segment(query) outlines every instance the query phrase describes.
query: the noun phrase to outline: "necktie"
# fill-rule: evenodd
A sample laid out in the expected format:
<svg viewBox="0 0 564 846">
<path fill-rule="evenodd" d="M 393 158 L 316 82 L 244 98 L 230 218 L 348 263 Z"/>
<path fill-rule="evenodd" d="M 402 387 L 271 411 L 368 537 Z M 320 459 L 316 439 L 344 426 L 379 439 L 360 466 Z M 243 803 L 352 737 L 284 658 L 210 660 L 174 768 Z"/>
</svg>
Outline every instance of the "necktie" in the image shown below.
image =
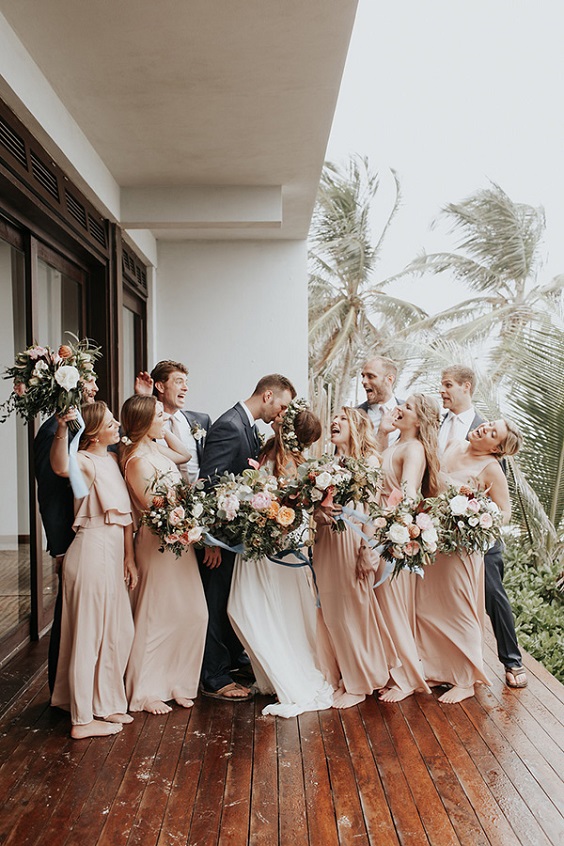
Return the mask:
<svg viewBox="0 0 564 846">
<path fill-rule="evenodd" d="M 447 430 L 445 445 L 449 446 L 452 441 L 456 439 L 456 432 L 458 419 L 458 415 L 452 415 L 446 424 Z"/>
<path fill-rule="evenodd" d="M 260 450 L 260 441 L 259 437 L 258 430 L 255 424 L 252 428 L 254 444 L 255 446 L 256 456 Z"/>
<path fill-rule="evenodd" d="M 174 415 L 169 418 L 170 428 L 171 432 L 177 437 L 182 440 L 181 428 L 178 421 Z"/>
</svg>

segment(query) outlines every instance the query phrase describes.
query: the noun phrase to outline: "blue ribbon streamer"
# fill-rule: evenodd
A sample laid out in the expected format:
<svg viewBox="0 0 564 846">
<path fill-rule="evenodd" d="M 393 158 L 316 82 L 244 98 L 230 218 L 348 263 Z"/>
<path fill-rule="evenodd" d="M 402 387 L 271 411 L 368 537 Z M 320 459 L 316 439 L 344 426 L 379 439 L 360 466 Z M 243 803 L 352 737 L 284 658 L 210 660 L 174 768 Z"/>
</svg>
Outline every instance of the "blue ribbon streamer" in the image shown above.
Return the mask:
<svg viewBox="0 0 564 846">
<path fill-rule="evenodd" d="M 89 489 L 86 484 L 78 463 L 77 454 L 81 435 L 85 428 L 85 421 L 77 408 L 77 420 L 79 424 L 79 429 L 71 441 L 69 446 L 68 467 L 69 479 L 75 499 L 83 499 L 88 493 Z"/>
</svg>

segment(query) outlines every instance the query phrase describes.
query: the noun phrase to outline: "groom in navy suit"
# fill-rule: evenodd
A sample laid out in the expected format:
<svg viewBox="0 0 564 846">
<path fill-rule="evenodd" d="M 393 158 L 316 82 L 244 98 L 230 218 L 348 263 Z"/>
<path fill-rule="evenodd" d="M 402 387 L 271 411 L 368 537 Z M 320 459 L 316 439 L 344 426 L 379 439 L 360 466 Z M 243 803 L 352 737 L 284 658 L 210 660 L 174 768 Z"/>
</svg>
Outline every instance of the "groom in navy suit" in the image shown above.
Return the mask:
<svg viewBox="0 0 564 846">
<path fill-rule="evenodd" d="M 210 428 L 206 440 L 199 474 L 213 484 L 222 473 L 229 472 L 238 474 L 249 467 L 249 459 L 257 459 L 261 447 L 255 421 L 259 419 L 266 423 L 270 423 L 287 408 L 290 402 L 296 395 L 293 385 L 287 378 L 278 374 L 271 374 L 260 379 L 251 397 L 238 403 L 217 419 Z M 227 606 L 231 584 L 235 555 L 228 551 L 216 550 L 214 560 L 207 559 L 206 563 L 200 562 L 200 569 L 209 611 L 209 618 L 202 672 L 202 692 L 206 695 L 229 701 L 250 699 L 250 689 L 236 683 L 231 674 L 234 668 L 240 668 L 243 649 L 228 619 Z"/>
<path fill-rule="evenodd" d="M 497 644 L 498 658 L 505 667 L 506 683 L 509 687 L 520 688 L 527 686 L 527 679 L 517 641 L 512 610 L 503 583 L 504 564 L 503 559 L 503 544 L 499 539 L 486 553 L 484 557 L 486 610 L 491 621 Z M 475 374 L 471 369 L 458 365 L 451 365 L 443 371 L 441 377 L 441 398 L 446 412 L 439 431 L 439 451 L 442 452 L 451 440 L 465 439 L 469 433 L 485 421 L 473 406 L 472 397 L 475 386 Z"/>
</svg>

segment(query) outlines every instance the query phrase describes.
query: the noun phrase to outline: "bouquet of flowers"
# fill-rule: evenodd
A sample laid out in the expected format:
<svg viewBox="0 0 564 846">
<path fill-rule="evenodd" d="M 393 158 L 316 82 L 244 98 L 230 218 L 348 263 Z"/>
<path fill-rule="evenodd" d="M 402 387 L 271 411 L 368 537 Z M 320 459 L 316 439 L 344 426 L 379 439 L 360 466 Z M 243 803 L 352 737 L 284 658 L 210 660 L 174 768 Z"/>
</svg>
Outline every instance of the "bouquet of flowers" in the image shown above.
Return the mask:
<svg viewBox="0 0 564 846">
<path fill-rule="evenodd" d="M 229 545 L 242 545 L 246 558 L 256 558 L 275 555 L 286 549 L 298 548 L 307 545 L 302 529 L 304 513 L 301 505 L 293 500 L 289 491 L 279 489 L 278 480 L 262 468 L 248 468 L 241 475 L 223 474 L 213 491 L 213 507 L 216 517 L 211 534 Z"/>
<path fill-rule="evenodd" d="M 370 466 L 366 461 L 345 456 L 325 455 L 319 458 L 308 460 L 298 466 L 296 479 L 289 482 L 285 487 L 287 491 L 297 497 L 306 511 L 311 512 L 318 506 L 344 505 L 364 503 L 375 497 L 378 488 L 381 472 L 379 468 Z M 337 519 L 331 527 L 336 531 L 344 531 L 346 526 L 342 519 Z"/>
<path fill-rule="evenodd" d="M 150 486 L 152 497 L 150 505 L 141 515 L 140 524 L 145 525 L 161 540 L 159 551 L 171 550 L 178 558 L 190 545 L 200 542 L 211 521 L 211 517 L 201 481 L 191 486 L 185 480 L 172 484 L 167 480 L 168 474 L 156 474 Z"/>
<path fill-rule="evenodd" d="M 433 563 L 438 548 L 439 530 L 439 521 L 431 512 L 427 500 L 420 499 L 416 501 L 406 498 L 401 490 L 391 492 L 386 506 L 374 505 L 370 508 L 370 521 L 374 529 L 373 539 L 379 547 L 380 554 L 388 563 L 393 564 L 392 578 L 404 569 L 413 571 Z"/>
<path fill-rule="evenodd" d="M 452 552 L 461 547 L 471 551 L 485 551 L 499 538 L 502 522 L 502 515 L 497 505 L 482 491 L 466 486 L 457 487 L 452 485 L 437 497 L 428 500 L 433 517 L 439 520 L 440 526 L 439 546 L 442 552 Z"/>
<path fill-rule="evenodd" d="M 82 383 L 95 378 L 94 364 L 101 354 L 101 350 L 87 339 L 80 340 L 74 336 L 75 343 L 62 344 L 56 352 L 47 347 L 35 344 L 16 355 L 14 365 L 6 369 L 4 378 L 13 380 L 13 389 L 7 401 L 0 406 L 3 413 L 0 422 L 4 422 L 13 411 L 27 422 L 32 421 L 37 414 L 65 413 L 72 407 L 80 407 L 82 400 Z"/>
</svg>

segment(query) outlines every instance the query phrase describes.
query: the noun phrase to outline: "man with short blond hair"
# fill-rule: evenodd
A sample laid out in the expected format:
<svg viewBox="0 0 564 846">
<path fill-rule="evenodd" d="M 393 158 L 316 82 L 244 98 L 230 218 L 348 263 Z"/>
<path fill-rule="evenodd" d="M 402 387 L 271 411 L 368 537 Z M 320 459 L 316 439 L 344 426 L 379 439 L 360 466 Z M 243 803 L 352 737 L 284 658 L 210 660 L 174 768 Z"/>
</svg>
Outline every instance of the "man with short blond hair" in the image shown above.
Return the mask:
<svg viewBox="0 0 564 846">
<path fill-rule="evenodd" d="M 394 386 L 398 372 L 397 364 L 391 359 L 383 356 L 374 356 L 364 363 L 361 374 L 362 382 L 367 398 L 365 402 L 358 406 L 359 409 L 366 411 L 373 425 L 375 431 L 377 434 L 383 415 L 390 415 L 401 402 L 394 394 Z M 399 431 L 395 429 L 388 436 L 388 445 L 392 444 L 399 436 Z"/>
</svg>

